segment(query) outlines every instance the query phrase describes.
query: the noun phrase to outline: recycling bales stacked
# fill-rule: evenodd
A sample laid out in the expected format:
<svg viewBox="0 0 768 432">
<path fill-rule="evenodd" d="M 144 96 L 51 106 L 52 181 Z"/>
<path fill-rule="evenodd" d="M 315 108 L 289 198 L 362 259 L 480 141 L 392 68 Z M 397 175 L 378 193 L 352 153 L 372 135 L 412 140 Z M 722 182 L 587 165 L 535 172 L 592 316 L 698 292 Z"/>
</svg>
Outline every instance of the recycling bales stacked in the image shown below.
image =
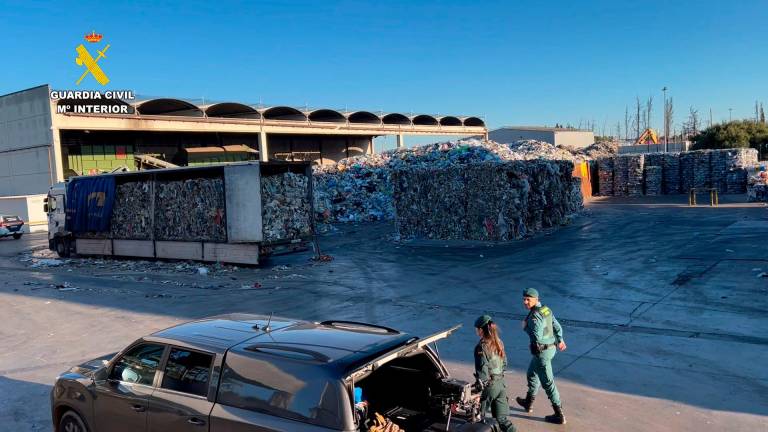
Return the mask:
<svg viewBox="0 0 768 432">
<path fill-rule="evenodd" d="M 395 208 L 393 202 L 393 171 L 409 168 L 448 168 L 486 162 L 549 160 L 561 160 L 570 161 L 586 159 L 588 150 L 592 154 L 608 154 L 611 150 L 595 144 L 584 151 L 576 151 L 538 141 L 524 140 L 509 144 L 500 144 L 492 141 L 468 140 L 438 143 L 405 149 L 399 149 L 376 154 L 345 159 L 333 165 L 315 167 L 314 173 L 315 209 L 318 220 L 326 222 L 356 222 L 395 219 Z"/>
<path fill-rule="evenodd" d="M 221 178 L 197 178 L 178 181 L 156 181 L 155 186 L 155 240 L 227 242 L 226 220 L 224 213 L 225 206 L 224 183 Z"/>
<path fill-rule="evenodd" d="M 263 224 L 263 231 L 264 241 L 269 242 L 285 239 L 292 239 L 304 237 L 311 234 L 311 225 L 312 211 L 311 204 L 308 199 L 309 177 L 291 172 L 263 177 L 261 181 Z"/>
<path fill-rule="evenodd" d="M 599 194 L 603 196 L 614 196 L 614 158 L 608 157 L 598 160 L 598 172 L 599 190 Z"/>
<path fill-rule="evenodd" d="M 544 229 L 568 223 L 568 216 L 581 207 L 581 195 L 573 192 L 572 161 L 532 161 L 486 162 L 444 168 L 428 167 L 417 167 L 394 170 L 393 176 L 396 223 L 401 236 L 436 239 L 459 239 L 493 241 L 502 241 L 518 239 Z"/>
<path fill-rule="evenodd" d="M 662 160 L 662 188 L 664 194 L 677 194 L 681 193 L 681 186 L 680 181 L 681 177 L 680 172 L 680 153 L 664 153 Z"/>
<path fill-rule="evenodd" d="M 110 226 L 112 238 L 119 239 L 146 240 L 151 238 L 152 234 L 151 191 L 151 184 L 147 182 L 128 182 L 116 186 L 116 193 L 114 209 L 111 218 Z"/>
</svg>

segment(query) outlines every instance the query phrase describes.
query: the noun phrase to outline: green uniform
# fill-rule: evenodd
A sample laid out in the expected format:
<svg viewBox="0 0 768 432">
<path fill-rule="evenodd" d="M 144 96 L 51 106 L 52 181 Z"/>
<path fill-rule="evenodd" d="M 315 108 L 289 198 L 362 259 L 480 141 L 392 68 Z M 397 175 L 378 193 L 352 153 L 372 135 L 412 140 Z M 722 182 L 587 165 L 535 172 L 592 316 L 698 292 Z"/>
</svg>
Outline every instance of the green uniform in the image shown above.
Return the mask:
<svg viewBox="0 0 768 432">
<path fill-rule="evenodd" d="M 551 365 L 551 361 L 556 353 L 556 345 L 563 341 L 562 328 L 549 308 L 539 304 L 530 311 L 525 320 L 525 332 L 529 335 L 533 357 L 529 365 L 527 373 L 528 391 L 529 395 L 535 395 L 540 385 L 543 387 L 552 405 L 561 406 L 559 393 L 555 384 Z"/>
<path fill-rule="evenodd" d="M 481 408 L 483 415 L 490 409 L 493 417 L 497 420 L 503 432 L 515 432 L 516 428 L 508 418 L 509 412 L 509 408 L 508 399 L 506 391 L 506 385 L 503 379 L 503 374 L 506 363 L 505 359 L 494 353 L 481 342 L 475 348 L 474 356 L 475 362 L 475 377 L 484 385 L 481 397 Z"/>
</svg>

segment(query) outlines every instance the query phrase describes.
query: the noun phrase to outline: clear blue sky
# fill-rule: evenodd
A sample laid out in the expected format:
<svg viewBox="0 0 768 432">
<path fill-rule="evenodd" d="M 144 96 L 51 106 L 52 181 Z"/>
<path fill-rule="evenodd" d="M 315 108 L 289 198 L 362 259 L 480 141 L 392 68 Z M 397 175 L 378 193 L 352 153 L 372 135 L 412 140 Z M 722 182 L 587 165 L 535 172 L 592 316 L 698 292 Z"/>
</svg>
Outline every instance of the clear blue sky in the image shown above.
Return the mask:
<svg viewBox="0 0 768 432">
<path fill-rule="evenodd" d="M 768 68 L 768 1 L 570 1 L 438 2 L 416 1 L 212 2 L 166 2 L 126 5 L 98 2 L 0 2 L 0 46 L 3 57 L 0 69 L 0 95 L 48 82 L 56 89 L 73 88 L 81 70 L 74 62 L 76 48 L 85 33 L 95 29 L 111 47 L 101 64 L 111 79 L 110 89 L 134 89 L 138 94 L 322 107 L 484 116 L 490 128 L 510 124 L 548 125 L 592 121 L 611 132 L 635 97 L 654 96 L 655 127 L 661 128 L 663 85 L 675 101 L 675 121 L 679 124 L 693 105 L 704 114 L 713 108 L 715 121 L 727 119 L 729 106 L 735 118 L 752 116 L 755 99 L 768 102 Z M 81 87 L 100 88 L 89 76 Z"/>
</svg>

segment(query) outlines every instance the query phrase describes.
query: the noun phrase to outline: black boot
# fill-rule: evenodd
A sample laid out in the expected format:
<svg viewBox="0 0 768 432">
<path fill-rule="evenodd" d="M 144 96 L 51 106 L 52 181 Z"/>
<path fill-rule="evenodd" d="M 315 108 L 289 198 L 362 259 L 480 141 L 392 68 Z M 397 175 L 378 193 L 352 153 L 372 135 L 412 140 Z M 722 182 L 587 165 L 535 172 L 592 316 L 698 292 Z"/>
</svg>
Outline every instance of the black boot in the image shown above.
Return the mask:
<svg viewBox="0 0 768 432">
<path fill-rule="evenodd" d="M 516 401 L 520 406 L 524 408 L 526 412 L 531 413 L 533 412 L 532 407 L 532 405 L 535 399 L 534 395 L 530 393 L 527 393 L 526 398 L 516 397 Z"/>
<path fill-rule="evenodd" d="M 545 421 L 550 423 L 559 424 L 566 424 L 566 419 L 562 410 L 562 406 L 553 405 L 554 413 L 553 415 L 545 416 Z"/>
</svg>

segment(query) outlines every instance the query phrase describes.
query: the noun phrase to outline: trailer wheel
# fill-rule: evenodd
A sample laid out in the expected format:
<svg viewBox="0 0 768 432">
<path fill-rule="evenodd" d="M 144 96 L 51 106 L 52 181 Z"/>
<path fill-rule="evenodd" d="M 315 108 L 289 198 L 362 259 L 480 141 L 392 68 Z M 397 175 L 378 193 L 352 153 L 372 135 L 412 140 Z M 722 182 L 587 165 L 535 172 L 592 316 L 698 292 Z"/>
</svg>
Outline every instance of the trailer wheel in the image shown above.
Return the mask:
<svg viewBox="0 0 768 432">
<path fill-rule="evenodd" d="M 19 239 L 22 237 L 22 234 L 13 234 L 13 238 L 18 240 Z"/>
<path fill-rule="evenodd" d="M 65 238 L 57 238 L 55 241 L 55 246 L 58 256 L 62 258 L 66 258 L 70 257 L 70 243 L 69 239 Z"/>
</svg>

